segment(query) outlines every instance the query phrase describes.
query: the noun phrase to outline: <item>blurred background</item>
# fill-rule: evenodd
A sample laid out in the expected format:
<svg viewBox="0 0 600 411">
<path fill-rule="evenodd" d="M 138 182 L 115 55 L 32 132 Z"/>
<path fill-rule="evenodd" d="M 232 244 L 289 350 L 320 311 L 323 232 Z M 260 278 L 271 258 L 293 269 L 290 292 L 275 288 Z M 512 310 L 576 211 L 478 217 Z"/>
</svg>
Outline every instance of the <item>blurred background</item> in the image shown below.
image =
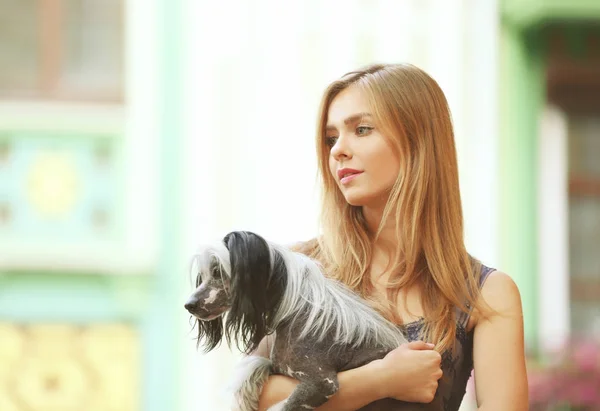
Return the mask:
<svg viewBox="0 0 600 411">
<path fill-rule="evenodd" d="M 523 300 L 533 409 L 600 410 L 600 356 L 596 344 L 600 330 L 600 2 L 596 0 L 308 0 L 298 1 L 250 0 L 225 1 L 179 0 L 0 0 L 0 411 L 158 411 L 227 410 L 222 391 L 238 356 L 225 346 L 207 355 L 197 351 L 183 303 L 192 289 L 187 260 L 196 247 L 233 229 L 255 230 L 274 241 L 286 243 L 312 238 L 316 232 L 318 199 L 314 137 L 318 102 L 326 84 L 354 68 L 374 62 L 410 62 L 424 69 L 440 83 L 450 102 L 456 129 L 468 249 L 484 263 L 507 272 L 518 282 Z M 463 410 L 475 409 L 473 387 L 468 388 Z"/>
</svg>

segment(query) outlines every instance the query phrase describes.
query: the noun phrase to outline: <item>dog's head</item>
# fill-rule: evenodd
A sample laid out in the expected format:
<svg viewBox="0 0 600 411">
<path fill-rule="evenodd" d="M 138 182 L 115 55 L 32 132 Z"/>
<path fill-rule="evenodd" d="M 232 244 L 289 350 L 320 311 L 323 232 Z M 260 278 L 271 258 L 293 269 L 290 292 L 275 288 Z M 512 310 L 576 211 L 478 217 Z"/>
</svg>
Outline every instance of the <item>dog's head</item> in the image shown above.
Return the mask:
<svg viewBox="0 0 600 411">
<path fill-rule="evenodd" d="M 239 348 L 244 352 L 248 353 L 256 349 L 261 340 L 272 331 L 270 320 L 285 291 L 287 271 L 281 257 L 262 237 L 250 232 L 235 231 L 228 234 L 221 244 L 205 248 L 196 257 L 196 288 L 184 306 L 196 318 L 199 329 L 198 344 L 204 339 L 206 350 L 209 351 L 218 346 L 224 335 L 230 345 L 232 339 L 236 340 Z M 225 322 L 221 315 L 228 311 Z"/>
<path fill-rule="evenodd" d="M 219 261 L 217 256 L 208 256 L 208 263 L 203 267 L 201 266 L 196 278 L 196 288 L 185 304 L 185 308 L 195 317 L 201 321 L 210 321 L 215 319 L 220 316 L 231 308 L 230 278 L 225 274 L 223 266 Z"/>
</svg>

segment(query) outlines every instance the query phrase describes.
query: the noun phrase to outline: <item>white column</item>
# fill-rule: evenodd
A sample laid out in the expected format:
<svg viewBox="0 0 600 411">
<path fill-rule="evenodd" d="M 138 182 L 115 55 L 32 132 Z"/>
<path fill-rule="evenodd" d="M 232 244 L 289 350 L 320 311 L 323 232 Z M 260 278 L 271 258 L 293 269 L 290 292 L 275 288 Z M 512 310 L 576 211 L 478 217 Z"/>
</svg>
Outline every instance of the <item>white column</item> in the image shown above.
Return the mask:
<svg viewBox="0 0 600 411">
<path fill-rule="evenodd" d="M 124 218 L 125 234 L 124 248 L 118 251 L 129 256 L 131 260 L 138 262 L 132 269 L 153 269 L 158 253 L 158 205 L 157 198 L 159 186 L 158 182 L 159 158 L 158 148 L 159 142 L 159 76 L 157 64 L 158 46 L 155 42 L 148 39 L 159 30 L 156 13 L 156 6 L 143 0 L 126 1 L 126 43 L 125 86 L 125 129 L 123 158 L 127 161 L 125 168 L 124 194 L 125 214 Z"/>
<path fill-rule="evenodd" d="M 465 231 L 468 250 L 485 263 L 493 266 L 498 263 L 498 209 L 499 193 L 498 158 L 499 134 L 498 83 L 499 15 L 497 1 L 465 0 L 465 12 L 463 32 L 465 44 L 465 54 L 462 60 L 464 81 L 464 136 L 459 136 L 466 142 L 460 147 L 463 151 L 462 178 L 464 183 L 462 187 L 465 218 Z"/>
<path fill-rule="evenodd" d="M 566 115 L 556 107 L 550 106 L 545 108 L 542 114 L 538 142 L 539 173 L 538 194 L 538 223 L 539 311 L 539 341 L 542 349 L 554 349 L 559 347 L 569 335 L 570 325 L 569 269 L 568 196 L 568 149 L 567 140 L 568 136 Z"/>
</svg>

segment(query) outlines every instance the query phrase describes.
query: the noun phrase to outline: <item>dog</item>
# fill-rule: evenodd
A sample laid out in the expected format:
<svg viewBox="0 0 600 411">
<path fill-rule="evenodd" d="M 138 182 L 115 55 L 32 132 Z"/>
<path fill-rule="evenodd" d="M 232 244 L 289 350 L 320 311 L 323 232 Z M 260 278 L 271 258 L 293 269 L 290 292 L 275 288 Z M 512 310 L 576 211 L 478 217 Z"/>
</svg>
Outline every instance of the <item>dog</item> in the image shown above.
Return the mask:
<svg viewBox="0 0 600 411">
<path fill-rule="evenodd" d="M 234 342 L 239 350 L 250 355 L 265 337 L 275 333 L 275 340 L 269 358 L 249 355 L 241 361 L 232 389 L 235 395 L 234 407 L 235 411 L 254 411 L 258 409 L 258 399 L 263 385 L 270 374 L 282 374 L 300 381 L 289 398 L 269 410 L 297 411 L 313 409 L 327 402 L 339 389 L 337 372 L 359 367 L 374 360 L 383 358 L 388 352 L 408 342 L 399 327 L 386 319 L 349 288 L 339 282 L 326 277 L 318 263 L 304 255 L 267 241 L 262 237 L 249 231 L 232 231 L 223 240 L 202 248 L 192 258 L 192 275 L 196 275 L 196 287 L 184 307 L 193 317 L 198 327 L 197 347 L 203 346 L 206 352 L 213 350 L 225 340 L 231 349 Z M 364 411 L 425 409 L 419 406 L 391 399 L 383 399 L 362 407 Z"/>
</svg>

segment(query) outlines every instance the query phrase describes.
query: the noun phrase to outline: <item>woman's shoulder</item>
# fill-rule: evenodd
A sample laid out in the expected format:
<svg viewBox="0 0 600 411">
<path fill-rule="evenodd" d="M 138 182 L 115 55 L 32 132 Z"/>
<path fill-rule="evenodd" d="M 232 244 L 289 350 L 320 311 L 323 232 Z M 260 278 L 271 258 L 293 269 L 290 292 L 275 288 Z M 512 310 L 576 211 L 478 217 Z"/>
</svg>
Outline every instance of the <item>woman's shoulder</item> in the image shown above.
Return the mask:
<svg viewBox="0 0 600 411">
<path fill-rule="evenodd" d="M 520 303 L 520 292 L 517 284 L 511 276 L 503 271 L 493 270 L 487 276 L 481 287 L 481 294 L 486 303 L 490 305 L 492 309 L 501 311 L 507 306 L 513 304 Z"/>
<path fill-rule="evenodd" d="M 481 297 L 485 306 L 489 312 L 484 315 L 477 313 L 473 317 L 476 325 L 480 318 L 486 317 L 487 318 L 499 315 L 522 315 L 522 305 L 520 292 L 517 284 L 511 276 L 505 272 L 494 269 L 487 273 L 483 279 L 481 286 Z"/>
<path fill-rule="evenodd" d="M 319 248 L 319 243 L 318 238 L 313 238 L 308 240 L 300 241 L 295 242 L 288 246 L 290 250 L 309 256 L 314 256 Z"/>
</svg>

